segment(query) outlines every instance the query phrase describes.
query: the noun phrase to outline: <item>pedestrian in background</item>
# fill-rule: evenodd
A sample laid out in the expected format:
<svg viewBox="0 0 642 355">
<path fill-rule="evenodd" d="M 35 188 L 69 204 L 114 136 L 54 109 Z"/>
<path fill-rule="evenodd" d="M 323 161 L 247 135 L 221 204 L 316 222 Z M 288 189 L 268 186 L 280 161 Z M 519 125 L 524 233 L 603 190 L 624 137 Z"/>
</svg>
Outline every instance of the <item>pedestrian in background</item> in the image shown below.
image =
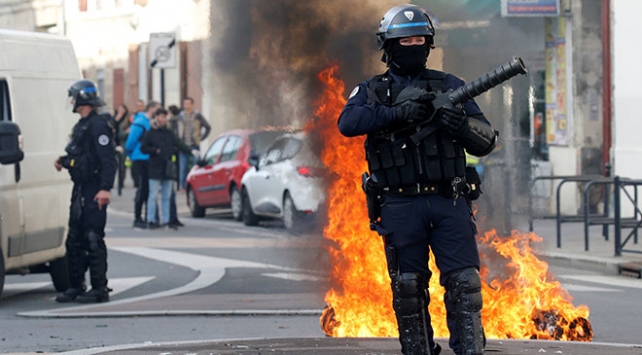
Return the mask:
<svg viewBox="0 0 642 355">
<path fill-rule="evenodd" d="M 106 117 L 97 113 L 96 108 L 104 106 L 104 102 L 99 97 L 96 85 L 90 80 L 79 80 L 67 90 L 73 106 L 73 112 L 82 116 L 73 128 L 70 141 L 65 150 L 67 155 L 58 158 L 54 163 L 56 170 L 67 169 L 74 184 L 73 187 L 66 243 L 66 254 L 69 271 L 70 288 L 56 297 L 56 301 L 63 303 L 74 301 L 84 303 L 109 302 L 109 290 L 107 286 L 107 249 L 104 241 L 106 220 L 106 210 L 111 198 L 110 190 L 112 189 L 117 167 L 115 147 L 113 137 L 113 131 Z M 88 266 L 92 289 L 85 293 L 85 274 Z"/>
<path fill-rule="evenodd" d="M 446 290 L 444 298 L 447 325 L 450 333 L 449 346 L 456 355 L 482 355 L 485 342 L 481 313 L 483 304 L 479 271 L 480 260 L 475 237 L 476 231 L 471 206 L 473 191 L 467 183 L 479 179 L 474 168 L 466 169 L 465 153 L 480 157 L 488 154 L 494 149 L 497 135 L 473 99 L 456 106 L 445 105 L 435 108 L 432 103 L 436 92 L 443 92 L 463 86 L 464 82 L 452 74 L 426 68 L 427 58 L 434 45 L 435 30 L 431 16 L 427 10 L 414 5 L 397 5 L 382 17 L 376 37 L 388 70 L 359 84 L 353 90 L 339 117 L 338 128 L 347 137 L 367 135 L 365 149 L 369 175 L 364 175 L 371 226 L 382 236 L 391 284 L 393 308 L 396 316 L 402 353 L 416 355 L 439 354 L 442 348 L 435 343 L 428 306 L 430 302 L 428 288 L 431 272 L 428 267 L 429 251 L 433 252 L 440 275 L 440 283 Z"/>
<path fill-rule="evenodd" d="M 143 136 L 141 150 L 144 153 L 149 154 L 148 177 L 149 175 L 149 194 L 147 204 L 147 221 L 149 230 L 160 227 L 176 229 L 177 226 L 170 224 L 170 198 L 176 178 L 175 162 L 171 159 L 179 151 L 186 154 L 198 154 L 197 150 L 192 151 L 192 149 L 183 143 L 168 126 L 168 111 L 163 108 L 159 108 L 154 112 L 151 129 Z M 161 193 L 161 204 L 160 223 L 156 219 L 157 211 L 156 209 L 159 189 Z"/>
<path fill-rule="evenodd" d="M 177 212 L 176 199 L 176 189 L 172 189 L 170 199 L 170 221 L 169 223 L 171 228 L 179 227 L 183 227 L 184 225 L 178 218 Z M 168 108 L 169 113 L 168 124 L 170 128 L 178 138 L 178 133 L 177 128 L 178 124 L 177 122 L 180 118 L 180 113 L 181 111 L 179 107 L 175 105 L 170 105 Z M 176 171 L 177 173 L 176 180 L 178 180 L 178 176 L 179 166 L 178 162 L 179 158 L 178 159 L 178 152 L 174 157 L 174 162 L 176 166 Z M 180 188 L 179 185 L 177 185 L 177 188 Z"/>
<path fill-rule="evenodd" d="M 130 118 L 130 124 L 132 124 L 137 118 L 141 119 L 141 118 L 145 117 L 145 107 L 146 109 L 145 101 L 139 98 L 136 102 L 136 109 L 134 113 Z M 131 177 L 135 188 L 138 188 L 138 182 L 139 180 L 136 168 L 130 158 L 129 157 L 129 162 L 131 166 L 130 169 Z"/>
<path fill-rule="evenodd" d="M 122 195 L 122 190 L 127 169 L 125 164 L 127 156 L 125 152 L 124 146 L 126 142 L 131 122 L 128 107 L 124 104 L 122 104 L 117 107 L 113 116 L 114 130 L 115 128 L 114 141 L 115 141 L 118 160 L 118 181 L 117 179 L 118 196 Z"/>
<path fill-rule="evenodd" d="M 183 101 L 183 109 L 179 117 L 176 121 L 176 132 L 181 140 L 192 149 L 200 150 L 200 142 L 208 136 L 212 128 L 201 113 L 194 109 L 194 100 L 190 97 L 186 97 Z M 193 158 L 192 154 L 179 153 L 179 189 L 185 189 L 186 178 Z"/>
<path fill-rule="evenodd" d="M 148 199 L 149 187 L 148 185 L 149 181 L 148 173 L 149 169 L 148 163 L 149 159 L 149 155 L 141 151 L 141 144 L 143 135 L 151 128 L 151 120 L 155 111 L 161 106 L 157 101 L 151 101 L 147 104 L 145 114 L 136 114 L 129 133 L 125 147 L 127 153 L 132 161 L 133 165 L 137 172 L 138 186 L 135 197 L 134 219 L 133 226 L 136 228 L 146 228 L 147 224 L 143 217 L 143 208 L 146 204 Z M 146 206 L 147 211 L 151 206 Z"/>
</svg>

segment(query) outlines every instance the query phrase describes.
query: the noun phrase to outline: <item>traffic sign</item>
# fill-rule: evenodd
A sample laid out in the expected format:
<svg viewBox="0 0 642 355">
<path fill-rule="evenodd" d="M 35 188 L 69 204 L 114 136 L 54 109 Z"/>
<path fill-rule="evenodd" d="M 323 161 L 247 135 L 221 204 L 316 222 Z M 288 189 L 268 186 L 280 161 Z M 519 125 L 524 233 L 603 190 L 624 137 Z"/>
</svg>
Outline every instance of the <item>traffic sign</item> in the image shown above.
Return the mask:
<svg viewBox="0 0 642 355">
<path fill-rule="evenodd" d="M 149 64 L 151 68 L 158 68 L 162 69 L 167 68 L 176 68 L 176 37 L 174 33 L 152 33 L 150 36 L 149 46 L 150 60 Z"/>
</svg>

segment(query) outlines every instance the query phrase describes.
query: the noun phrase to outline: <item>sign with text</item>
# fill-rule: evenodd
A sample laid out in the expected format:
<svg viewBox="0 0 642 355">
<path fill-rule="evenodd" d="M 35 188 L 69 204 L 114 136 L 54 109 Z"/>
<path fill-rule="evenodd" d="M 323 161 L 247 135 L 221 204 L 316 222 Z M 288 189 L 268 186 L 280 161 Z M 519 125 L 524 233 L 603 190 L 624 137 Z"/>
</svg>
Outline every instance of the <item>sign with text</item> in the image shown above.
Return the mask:
<svg viewBox="0 0 642 355">
<path fill-rule="evenodd" d="M 523 17 L 527 16 L 534 17 L 557 16 L 560 14 L 560 0 L 502 0 L 501 4 L 502 6 L 502 16 L 507 17 Z"/>
</svg>

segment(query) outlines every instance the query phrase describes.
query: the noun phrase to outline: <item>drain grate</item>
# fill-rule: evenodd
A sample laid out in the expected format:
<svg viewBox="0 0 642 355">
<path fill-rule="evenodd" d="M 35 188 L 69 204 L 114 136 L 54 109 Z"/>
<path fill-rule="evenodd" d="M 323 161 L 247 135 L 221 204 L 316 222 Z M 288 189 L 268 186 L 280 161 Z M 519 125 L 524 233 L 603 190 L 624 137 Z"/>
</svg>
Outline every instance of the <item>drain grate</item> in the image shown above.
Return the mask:
<svg viewBox="0 0 642 355">
<path fill-rule="evenodd" d="M 619 274 L 623 276 L 637 278 L 642 278 L 642 263 L 641 263 L 633 262 L 635 263 L 630 263 L 624 264 L 619 266 Z"/>
</svg>

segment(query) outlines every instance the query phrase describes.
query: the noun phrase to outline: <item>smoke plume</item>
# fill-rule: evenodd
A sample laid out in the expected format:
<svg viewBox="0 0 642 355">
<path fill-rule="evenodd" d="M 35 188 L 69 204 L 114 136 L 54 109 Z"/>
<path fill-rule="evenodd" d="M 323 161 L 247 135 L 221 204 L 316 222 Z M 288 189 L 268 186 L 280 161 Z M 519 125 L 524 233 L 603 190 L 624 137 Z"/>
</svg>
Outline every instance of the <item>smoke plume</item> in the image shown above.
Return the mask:
<svg viewBox="0 0 642 355">
<path fill-rule="evenodd" d="M 299 127 L 309 119 L 313 110 L 312 103 L 318 93 L 319 85 L 315 75 L 332 63 L 338 62 L 342 68 L 348 68 L 340 74 L 350 88 L 359 81 L 374 74 L 379 64 L 375 36 L 380 20 L 385 12 L 400 1 L 367 0 L 356 2 L 341 0 L 307 1 L 291 0 L 214 0 L 212 6 L 213 62 L 214 89 L 220 94 L 220 101 L 214 104 L 221 106 L 227 115 L 235 117 L 229 128 L 235 127 L 254 127 L 270 125 L 291 125 Z"/>
</svg>

